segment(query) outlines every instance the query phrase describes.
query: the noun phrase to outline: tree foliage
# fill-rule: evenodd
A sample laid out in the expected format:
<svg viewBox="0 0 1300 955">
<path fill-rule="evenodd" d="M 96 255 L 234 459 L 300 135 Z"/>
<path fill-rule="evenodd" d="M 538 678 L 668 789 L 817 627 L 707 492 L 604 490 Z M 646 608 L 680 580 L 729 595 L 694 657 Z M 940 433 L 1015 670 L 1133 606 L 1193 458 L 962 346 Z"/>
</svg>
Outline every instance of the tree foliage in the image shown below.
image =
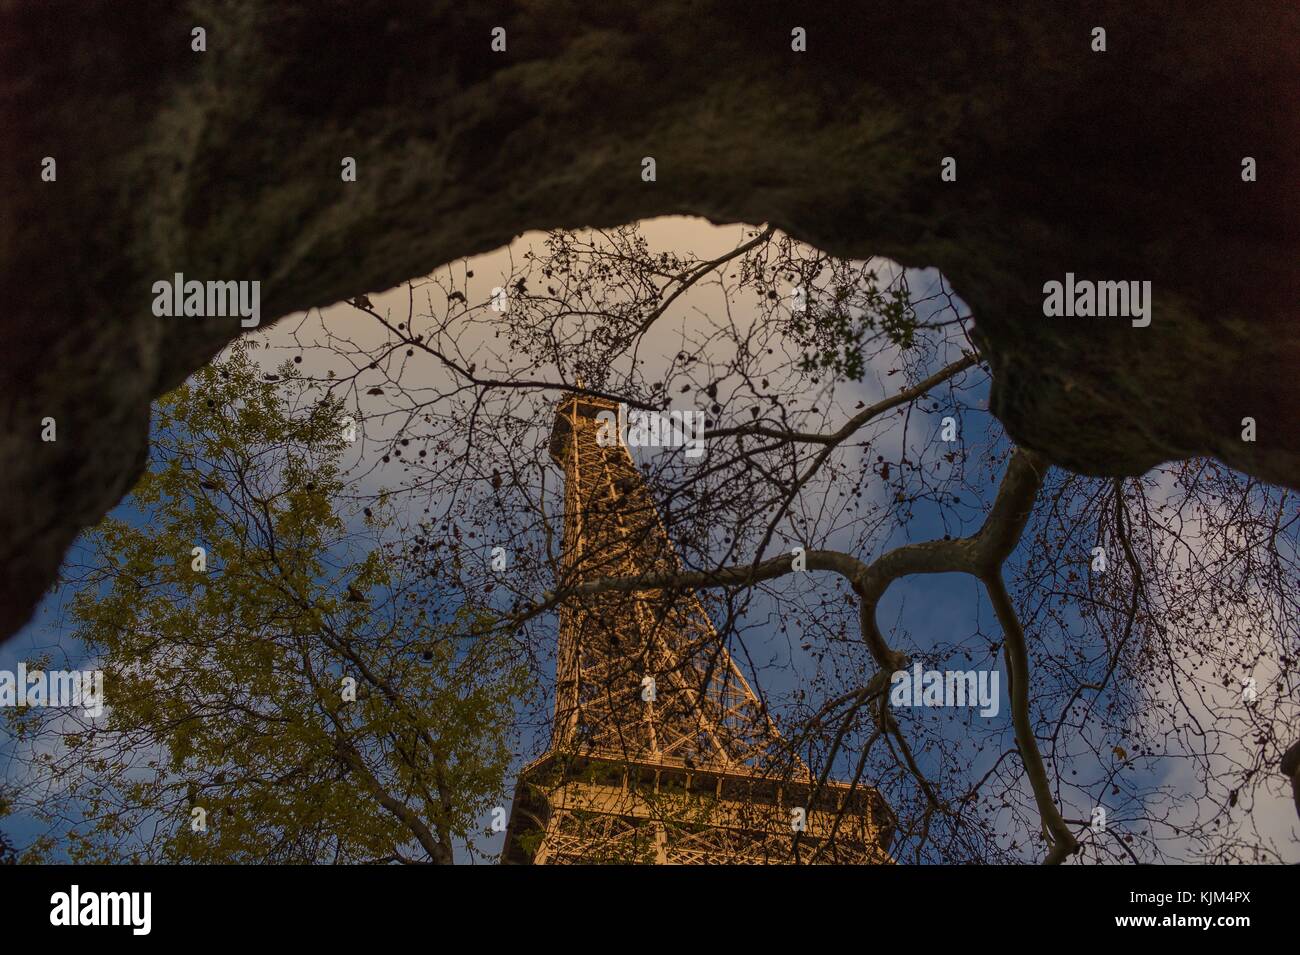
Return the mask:
<svg viewBox="0 0 1300 955">
<path fill-rule="evenodd" d="M 28 709 L 13 721 L 21 741 L 56 729 L 62 745 L 40 762 L 41 785 L 60 794 L 36 806 L 46 820 L 64 830 L 63 845 L 73 861 L 308 862 L 407 861 L 450 862 L 458 847 L 474 850 L 488 808 L 502 799 L 503 776 L 511 756 L 510 715 L 527 677 L 483 605 L 451 592 L 435 574 L 411 579 L 390 552 L 394 510 L 377 503 L 365 509 L 360 532 L 349 531 L 342 464 L 349 429 L 337 401 L 304 384 L 291 364 L 263 376 L 246 347 L 238 347 L 157 403 L 152 461 L 121 512 L 105 521 L 86 542 L 93 557 L 78 578 L 70 612 L 77 636 L 105 675 L 108 709 L 99 721 Z M 56 843 L 46 840 L 35 854 L 52 851 Z"/>
</svg>

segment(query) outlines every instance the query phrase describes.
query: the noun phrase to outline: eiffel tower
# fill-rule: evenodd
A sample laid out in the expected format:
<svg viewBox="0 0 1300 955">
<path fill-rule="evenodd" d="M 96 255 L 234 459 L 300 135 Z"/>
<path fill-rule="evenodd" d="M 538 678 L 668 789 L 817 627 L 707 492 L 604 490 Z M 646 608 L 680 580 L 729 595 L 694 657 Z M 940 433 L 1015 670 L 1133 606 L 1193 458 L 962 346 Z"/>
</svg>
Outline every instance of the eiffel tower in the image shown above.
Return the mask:
<svg viewBox="0 0 1300 955">
<path fill-rule="evenodd" d="M 549 749 L 520 772 L 501 862 L 543 864 L 586 863 L 886 863 L 895 818 L 874 787 L 818 780 L 785 743 L 722 642 L 696 593 L 646 590 L 569 598 L 561 602 L 554 721 Z M 682 566 L 626 446 L 603 438 L 599 413 L 618 414 L 615 403 L 570 393 L 558 405 L 548 451 L 565 475 L 564 544 L 559 586 L 568 587 L 590 580 L 677 572 Z"/>
</svg>

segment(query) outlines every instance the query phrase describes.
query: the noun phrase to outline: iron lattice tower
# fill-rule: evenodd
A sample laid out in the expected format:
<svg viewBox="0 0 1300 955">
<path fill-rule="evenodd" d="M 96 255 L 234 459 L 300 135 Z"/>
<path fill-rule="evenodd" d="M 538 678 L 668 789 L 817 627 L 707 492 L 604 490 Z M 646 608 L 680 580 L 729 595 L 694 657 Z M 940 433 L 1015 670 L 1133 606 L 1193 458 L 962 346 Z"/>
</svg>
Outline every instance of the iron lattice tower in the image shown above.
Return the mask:
<svg viewBox="0 0 1300 955">
<path fill-rule="evenodd" d="M 795 861 L 795 821 L 803 810 L 799 862 L 887 863 L 893 816 L 874 788 L 829 781 L 820 786 L 799 758 L 791 753 L 723 644 L 696 593 L 651 591 L 605 593 L 561 602 L 555 711 L 549 750 L 522 770 L 510 814 L 503 863 L 782 863 Z M 613 402 L 570 394 L 558 406 L 548 450 L 565 475 L 564 542 L 560 587 L 571 587 L 584 581 L 676 572 L 681 564 L 626 446 L 598 440 L 600 412 L 618 413 Z"/>
</svg>

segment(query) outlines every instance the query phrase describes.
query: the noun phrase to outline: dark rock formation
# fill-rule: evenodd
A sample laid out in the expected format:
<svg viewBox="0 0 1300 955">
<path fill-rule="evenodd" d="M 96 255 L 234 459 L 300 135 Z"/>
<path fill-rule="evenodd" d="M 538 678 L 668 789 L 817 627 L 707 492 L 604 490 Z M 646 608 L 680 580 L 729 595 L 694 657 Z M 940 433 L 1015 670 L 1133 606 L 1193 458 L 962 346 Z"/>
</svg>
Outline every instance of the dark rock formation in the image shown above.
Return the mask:
<svg viewBox="0 0 1300 955">
<path fill-rule="evenodd" d="M 149 400 L 180 382 L 239 330 L 237 319 L 156 319 L 150 285 L 179 271 L 192 278 L 262 280 L 264 319 L 394 285 L 456 257 L 493 249 L 526 229 L 614 224 L 672 212 L 774 225 L 834 253 L 939 266 L 972 308 L 995 379 L 994 408 L 1015 439 L 1063 466 L 1094 474 L 1138 474 L 1164 459 L 1208 453 L 1268 481 L 1300 486 L 1297 224 L 1300 9 L 1290 0 L 1159 7 L 1136 2 L 1045 4 L 1014 13 L 966 0 L 920 4 L 823 3 L 815 16 L 771 0 L 582 4 L 363 0 L 327 5 L 264 0 L 192 5 L 84 0 L 0 5 L 0 239 L 3 496 L 0 505 L 0 635 L 19 627 L 53 576 L 66 545 L 126 492 L 145 459 Z M 1065 275 L 1153 282 L 1153 324 L 1137 330 L 1123 320 L 1044 318 L 1041 286 Z M 958 182 L 940 182 L 941 157 L 957 158 Z M 658 182 L 640 181 L 641 157 L 657 158 Z M 808 29 L 808 53 L 791 52 L 792 27 Z M 356 157 L 359 182 L 339 180 L 343 156 Z M 508 52 L 490 52 L 490 30 L 507 28 Z M 1257 443 L 1240 440 L 1242 417 L 1258 420 Z M 57 442 L 40 441 L 41 418 L 57 419 Z M 1257 159 L 1258 182 L 1241 181 L 1242 157 Z M 207 29 L 207 53 L 191 51 L 192 27 Z M 40 181 L 44 156 L 57 158 L 57 182 Z M 1107 29 L 1107 52 L 1091 51 L 1092 27 Z"/>
<path fill-rule="evenodd" d="M 1300 739 L 1289 748 L 1280 761 L 1279 768 L 1282 774 L 1290 779 L 1292 786 L 1293 796 L 1298 815 L 1300 812 Z"/>
</svg>

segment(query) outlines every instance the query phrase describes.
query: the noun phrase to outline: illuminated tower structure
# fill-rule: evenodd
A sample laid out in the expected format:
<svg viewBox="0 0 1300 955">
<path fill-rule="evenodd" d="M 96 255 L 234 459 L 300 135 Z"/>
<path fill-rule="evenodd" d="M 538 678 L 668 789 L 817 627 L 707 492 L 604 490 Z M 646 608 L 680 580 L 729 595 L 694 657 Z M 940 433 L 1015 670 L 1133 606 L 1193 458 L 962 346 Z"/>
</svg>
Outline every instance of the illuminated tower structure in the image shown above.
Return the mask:
<svg viewBox="0 0 1300 955">
<path fill-rule="evenodd" d="M 548 751 L 520 772 L 502 855 L 503 863 L 784 863 L 797 861 L 835 863 L 886 863 L 895 818 L 874 787 L 828 781 L 819 788 L 805 765 L 788 748 L 724 646 L 695 592 L 612 591 L 561 602 L 554 721 Z M 617 413 L 614 403 L 570 394 L 558 406 L 548 451 L 565 475 L 564 542 L 560 588 L 598 579 L 672 573 L 680 568 L 679 560 L 627 448 L 618 442 L 598 441 L 599 412 Z"/>
</svg>

